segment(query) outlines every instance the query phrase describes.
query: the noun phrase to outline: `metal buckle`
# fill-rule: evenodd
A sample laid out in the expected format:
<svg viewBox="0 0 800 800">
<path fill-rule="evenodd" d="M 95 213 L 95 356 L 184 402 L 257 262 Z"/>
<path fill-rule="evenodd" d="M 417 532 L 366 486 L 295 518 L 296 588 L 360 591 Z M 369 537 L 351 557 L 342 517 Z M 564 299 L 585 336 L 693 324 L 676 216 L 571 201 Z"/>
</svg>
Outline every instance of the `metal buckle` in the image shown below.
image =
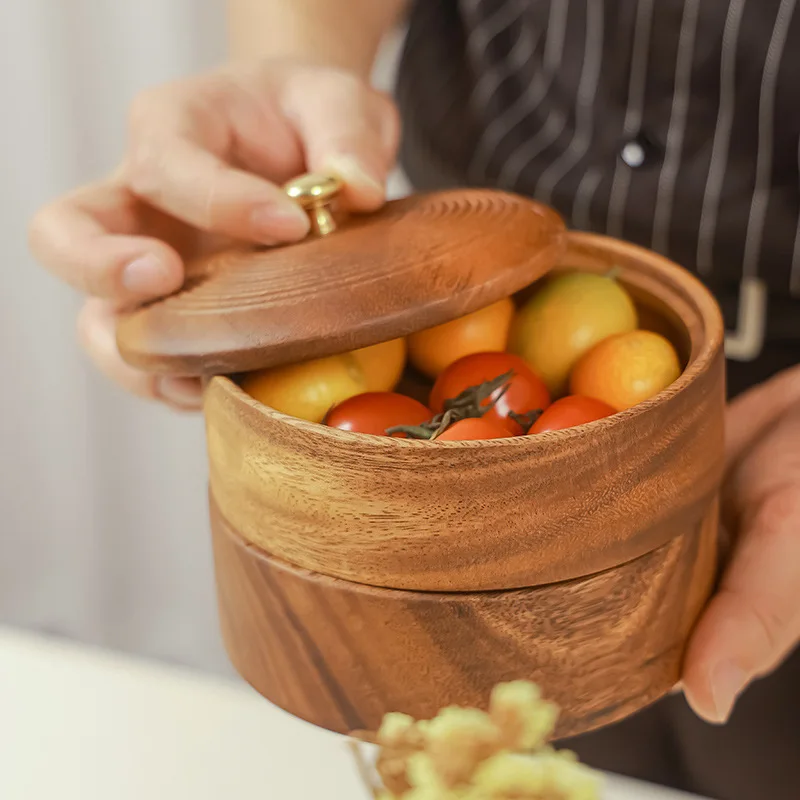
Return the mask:
<svg viewBox="0 0 800 800">
<path fill-rule="evenodd" d="M 736 330 L 725 332 L 725 353 L 727 358 L 739 362 L 748 362 L 757 359 L 763 349 L 766 332 L 768 301 L 768 292 L 765 283 L 757 278 L 744 278 L 740 285 Z"/>
</svg>

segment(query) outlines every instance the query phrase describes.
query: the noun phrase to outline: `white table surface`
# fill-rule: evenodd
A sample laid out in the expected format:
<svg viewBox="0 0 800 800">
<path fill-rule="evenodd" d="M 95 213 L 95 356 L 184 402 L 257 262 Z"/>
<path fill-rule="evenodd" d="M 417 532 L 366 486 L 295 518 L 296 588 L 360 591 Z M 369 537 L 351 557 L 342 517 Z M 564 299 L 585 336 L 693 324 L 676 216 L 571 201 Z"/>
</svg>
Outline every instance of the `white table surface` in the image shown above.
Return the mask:
<svg viewBox="0 0 800 800">
<path fill-rule="evenodd" d="M 272 800 L 367 800 L 343 740 L 277 710 L 243 685 L 0 628 L 0 799 L 5 800 Z M 677 800 L 686 796 L 608 776 L 607 800 Z"/>
</svg>

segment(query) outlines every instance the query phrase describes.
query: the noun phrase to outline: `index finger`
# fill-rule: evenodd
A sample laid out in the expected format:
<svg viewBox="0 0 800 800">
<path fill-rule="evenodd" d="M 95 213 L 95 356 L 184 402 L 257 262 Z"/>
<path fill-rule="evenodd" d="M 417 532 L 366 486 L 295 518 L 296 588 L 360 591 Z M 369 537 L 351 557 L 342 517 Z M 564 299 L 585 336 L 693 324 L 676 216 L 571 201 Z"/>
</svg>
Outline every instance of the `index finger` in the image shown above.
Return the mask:
<svg viewBox="0 0 800 800">
<path fill-rule="evenodd" d="M 240 240 L 271 244 L 299 239 L 308 233 L 310 224 L 307 214 L 277 186 L 258 176 L 234 167 L 190 139 L 175 135 L 149 140 L 136 148 L 125 166 L 125 176 L 134 193 L 161 210 L 201 230 L 214 232 Z"/>
<path fill-rule="evenodd" d="M 773 421 L 783 415 L 794 405 L 800 405 L 800 364 L 779 373 L 767 381 L 752 388 L 731 402 L 728 410 L 726 430 L 726 454 L 729 464 L 737 461 L 748 448 L 769 426 Z"/>
</svg>

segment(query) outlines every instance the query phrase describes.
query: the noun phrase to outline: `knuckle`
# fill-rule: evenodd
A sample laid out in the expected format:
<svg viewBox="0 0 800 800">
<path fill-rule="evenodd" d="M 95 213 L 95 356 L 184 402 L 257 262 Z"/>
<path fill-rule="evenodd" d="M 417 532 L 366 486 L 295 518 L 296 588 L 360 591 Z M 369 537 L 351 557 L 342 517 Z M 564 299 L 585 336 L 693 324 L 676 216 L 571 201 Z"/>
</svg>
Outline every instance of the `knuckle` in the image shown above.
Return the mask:
<svg viewBox="0 0 800 800">
<path fill-rule="evenodd" d="M 221 213 L 221 206 L 217 199 L 221 193 L 221 185 L 224 184 L 227 168 L 224 163 L 213 163 L 210 168 L 205 185 L 198 196 L 200 201 L 197 206 L 196 223 L 201 230 L 210 230 L 224 227 L 225 215 Z"/>
<path fill-rule="evenodd" d="M 143 125 L 147 124 L 151 119 L 157 104 L 158 97 L 161 89 L 153 88 L 140 91 L 132 100 L 129 108 L 128 119 L 128 125 L 130 133 L 135 133 Z"/>
<path fill-rule="evenodd" d="M 112 271 L 102 264 L 94 263 L 90 262 L 85 265 L 80 274 L 75 276 L 75 282 L 88 296 L 100 298 L 112 296 L 115 292 L 116 287 Z"/>
<path fill-rule="evenodd" d="M 782 652 L 787 631 L 792 623 L 792 614 L 788 613 L 786 609 L 792 607 L 773 598 L 767 597 L 757 597 L 746 608 L 746 613 L 749 618 L 749 623 L 762 641 L 763 648 L 761 651 L 771 659 Z"/>
<path fill-rule="evenodd" d="M 90 306 L 85 303 L 81 308 L 77 316 L 75 326 L 77 339 L 81 347 L 87 352 L 91 352 L 92 348 L 92 343 L 90 335 L 91 323 Z"/>
<path fill-rule="evenodd" d="M 800 523 L 800 492 L 792 485 L 788 485 L 781 490 L 769 493 L 759 504 L 750 521 L 749 528 L 753 531 L 753 535 L 765 540 L 770 540 L 775 537 L 783 537 L 792 526 L 793 520 L 797 520 L 796 525 Z M 791 536 L 796 531 L 790 531 Z"/>
<path fill-rule="evenodd" d="M 159 197 L 163 173 L 162 165 L 163 149 L 156 146 L 149 137 L 143 137 L 132 141 L 125 159 L 124 171 L 126 180 L 131 191 L 138 196 L 151 200 L 155 200 Z"/>
<path fill-rule="evenodd" d="M 770 384 L 772 384 L 777 395 L 777 403 L 780 407 L 789 408 L 796 407 L 800 402 L 800 365 L 799 365 L 780 373 L 771 379 Z"/>
<path fill-rule="evenodd" d="M 314 98 L 332 113 L 341 114 L 341 110 L 361 106 L 367 103 L 374 90 L 357 75 L 348 71 L 329 68 L 322 71 L 297 76 L 298 80 L 294 87 L 299 97 L 308 98 Z"/>
<path fill-rule="evenodd" d="M 51 203 L 40 209 L 29 222 L 27 232 L 27 239 L 30 252 L 40 264 L 55 274 L 63 277 L 73 271 L 70 255 L 71 246 L 71 228 L 65 225 L 63 213 L 64 207 L 70 201 L 66 198 Z"/>
<path fill-rule="evenodd" d="M 176 136 L 176 122 L 181 116 L 185 98 L 179 85 L 167 84 L 142 91 L 132 101 L 129 112 L 128 137 L 128 146 L 121 168 L 121 174 L 133 193 L 149 200 L 157 199 L 162 189 L 166 154 L 172 139 Z"/>
<path fill-rule="evenodd" d="M 29 248 L 37 260 L 42 260 L 43 253 L 51 237 L 52 219 L 54 215 L 54 204 L 48 204 L 37 211 L 30 221 L 27 228 L 27 239 Z"/>
<path fill-rule="evenodd" d="M 321 82 L 323 87 L 330 93 L 339 95 L 358 94 L 368 91 L 368 86 L 359 76 L 350 71 L 342 69 L 327 69 L 320 73 L 314 76 L 309 75 L 309 77 L 314 83 Z"/>
<path fill-rule="evenodd" d="M 373 91 L 372 96 L 372 102 L 377 116 L 382 120 L 387 120 L 392 121 L 399 120 L 399 115 L 396 104 L 390 96 L 383 92 Z"/>
<path fill-rule="evenodd" d="M 401 124 L 400 114 L 397 106 L 391 98 L 381 93 L 376 95 L 376 106 L 377 126 L 382 140 L 386 149 L 392 151 L 396 149 L 399 139 Z"/>
</svg>

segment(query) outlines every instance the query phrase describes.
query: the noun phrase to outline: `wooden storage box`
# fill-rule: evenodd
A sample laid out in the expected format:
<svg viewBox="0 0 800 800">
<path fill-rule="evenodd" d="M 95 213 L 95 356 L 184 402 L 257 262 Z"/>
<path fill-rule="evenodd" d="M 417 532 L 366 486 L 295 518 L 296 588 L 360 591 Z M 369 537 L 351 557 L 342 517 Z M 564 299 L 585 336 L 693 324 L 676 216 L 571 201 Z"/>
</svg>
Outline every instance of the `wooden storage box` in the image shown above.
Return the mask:
<svg viewBox="0 0 800 800">
<path fill-rule="evenodd" d="M 240 674 L 267 698 L 296 716 L 338 732 L 376 728 L 388 710 L 427 719 L 448 703 L 483 707 L 495 683 L 520 678 L 534 680 L 562 709 L 558 735 L 574 735 L 625 717 L 669 691 L 678 679 L 687 638 L 710 593 L 715 576 L 719 486 L 723 461 L 724 369 L 722 322 L 716 304 L 705 288 L 685 271 L 652 253 L 609 238 L 580 234 L 563 235 L 546 217 L 538 240 L 529 232 L 481 258 L 520 258 L 514 247 L 539 246 L 539 261 L 495 286 L 472 270 L 469 294 L 446 309 L 435 297 L 429 313 L 401 315 L 363 305 L 382 324 L 343 327 L 330 337 L 305 335 L 300 346 L 282 321 L 275 349 L 247 335 L 245 360 L 232 359 L 231 331 L 241 334 L 242 325 L 227 323 L 222 343 L 217 329 L 215 351 L 202 365 L 202 347 L 189 348 L 197 286 L 172 301 L 183 340 L 176 346 L 175 323 L 164 324 L 170 304 L 135 313 L 120 329 L 120 346 L 130 362 L 159 370 L 201 366 L 229 372 L 306 355 L 345 350 L 408 333 L 516 292 L 559 260 L 562 267 L 604 272 L 614 266 L 638 305 L 643 325 L 667 334 L 685 361 L 680 380 L 652 400 L 588 426 L 535 436 L 482 442 L 436 443 L 358 435 L 294 419 L 264 407 L 243 392 L 233 378 L 217 375 L 208 381 L 205 404 L 210 472 L 210 504 L 222 628 L 230 657 Z M 356 240 L 334 234 L 313 245 L 340 247 L 343 258 Z M 421 220 L 406 206 L 401 223 L 430 224 L 430 213 Z M 200 269 L 212 284 L 220 272 Z M 453 217 L 432 216 L 438 227 Z M 369 220 L 358 224 L 371 236 Z"/>
</svg>

